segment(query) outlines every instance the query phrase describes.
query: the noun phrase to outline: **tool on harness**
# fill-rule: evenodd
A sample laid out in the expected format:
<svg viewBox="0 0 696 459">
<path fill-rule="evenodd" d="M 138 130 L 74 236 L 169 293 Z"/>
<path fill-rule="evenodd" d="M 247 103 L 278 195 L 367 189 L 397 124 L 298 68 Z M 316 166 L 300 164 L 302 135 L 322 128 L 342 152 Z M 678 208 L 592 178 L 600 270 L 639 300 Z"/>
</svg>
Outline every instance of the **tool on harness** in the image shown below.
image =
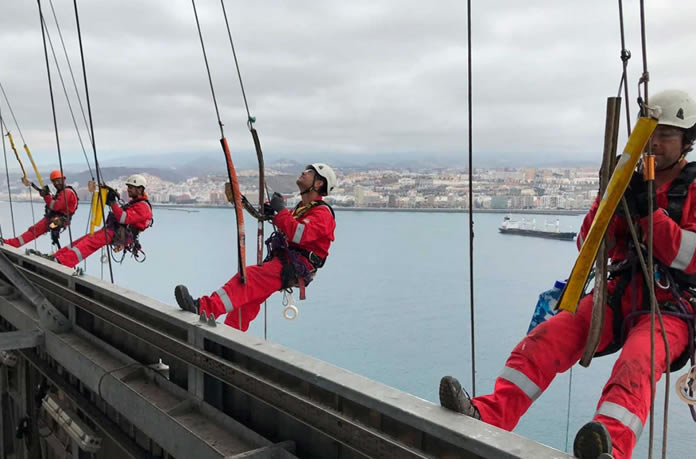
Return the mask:
<svg viewBox="0 0 696 459">
<path fill-rule="evenodd" d="M 284 307 L 283 310 L 283 317 L 287 320 L 295 320 L 297 317 L 299 312 L 297 308 L 294 303 L 294 299 L 292 289 L 285 289 L 283 292 L 283 299 L 282 303 Z"/>
<path fill-rule="evenodd" d="M 142 248 L 139 239 L 140 230 L 131 225 L 123 224 L 117 221 L 114 213 L 109 213 L 105 224 L 105 228 L 110 229 L 113 233 L 113 238 L 110 244 L 114 253 L 124 252 L 119 260 L 114 260 L 118 263 L 122 263 L 129 252 L 137 262 L 141 263 L 146 260 L 146 254 Z M 136 202 L 145 202 L 148 206 L 152 207 L 147 199 L 141 199 L 136 201 L 132 201 L 123 205 L 122 210 L 124 212 Z M 148 228 L 154 225 L 154 219 L 152 219 L 147 227 Z"/>
<path fill-rule="evenodd" d="M 48 229 L 50 233 L 52 244 L 56 246 L 59 250 L 61 248 L 60 239 L 60 234 L 70 225 L 72 214 L 70 213 L 59 212 L 52 209 L 47 205 L 45 209 L 44 217 L 48 220 Z M 66 195 L 59 197 L 60 192 L 65 193 L 68 189 L 72 191 L 77 201 L 79 202 L 79 198 L 76 191 L 70 186 L 64 186 L 62 190 L 58 190 L 52 197 L 53 203 L 57 202 L 60 200 L 67 200 Z M 48 190 L 48 185 L 43 187 Z"/>
<path fill-rule="evenodd" d="M 269 261 L 275 257 L 279 258 L 282 264 L 281 277 L 281 288 L 286 289 L 297 286 L 300 290 L 300 300 L 306 299 L 305 288 L 313 279 L 316 268 L 310 272 L 307 266 L 302 260 L 303 255 L 298 252 L 295 247 L 289 247 L 286 236 L 281 232 L 275 230 L 265 242 L 267 251 L 267 255 L 263 262 Z"/>
<path fill-rule="evenodd" d="M 681 400 L 692 406 L 696 406 L 696 365 L 693 365 L 689 371 L 678 379 L 676 383 L 676 391 Z"/>
</svg>

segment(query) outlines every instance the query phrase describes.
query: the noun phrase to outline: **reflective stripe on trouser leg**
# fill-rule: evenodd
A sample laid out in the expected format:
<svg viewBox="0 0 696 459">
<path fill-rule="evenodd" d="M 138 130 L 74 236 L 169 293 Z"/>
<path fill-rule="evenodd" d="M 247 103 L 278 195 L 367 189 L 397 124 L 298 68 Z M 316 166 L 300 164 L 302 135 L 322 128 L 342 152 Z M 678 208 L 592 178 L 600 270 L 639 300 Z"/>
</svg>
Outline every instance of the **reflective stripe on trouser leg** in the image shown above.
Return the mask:
<svg viewBox="0 0 696 459">
<path fill-rule="evenodd" d="M 215 292 L 219 297 L 225 307 L 225 309 L 228 313 L 233 311 L 234 307 L 227 293 L 224 289 L 225 288 L 220 288 Z"/>
<path fill-rule="evenodd" d="M 79 262 L 83 261 L 83 257 L 80 251 L 77 247 L 70 247 L 70 251 L 71 249 L 76 255 L 78 259 L 78 263 Z"/>
<path fill-rule="evenodd" d="M 634 433 L 637 441 L 643 431 L 643 424 L 640 418 L 621 405 L 609 401 L 605 401 L 600 406 L 595 415 L 601 415 L 615 419 L 620 422 Z"/>
<path fill-rule="evenodd" d="M 530 378 L 518 370 L 508 367 L 504 367 L 499 377 L 504 379 L 510 382 L 519 388 L 523 392 L 533 401 L 534 401 L 541 395 L 542 391 Z"/>
</svg>

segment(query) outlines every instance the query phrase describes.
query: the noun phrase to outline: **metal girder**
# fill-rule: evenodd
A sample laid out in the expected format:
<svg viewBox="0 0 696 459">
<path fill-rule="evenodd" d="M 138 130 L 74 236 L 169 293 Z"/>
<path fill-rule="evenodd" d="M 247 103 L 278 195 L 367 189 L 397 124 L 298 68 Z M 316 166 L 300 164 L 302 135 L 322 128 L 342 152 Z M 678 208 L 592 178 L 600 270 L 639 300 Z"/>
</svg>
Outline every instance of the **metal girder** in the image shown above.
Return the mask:
<svg viewBox="0 0 696 459">
<path fill-rule="evenodd" d="M 341 445 L 334 453 L 358 457 L 422 457 L 441 456 L 440 451 L 452 457 L 493 458 L 541 457 L 548 458 L 570 458 L 567 454 L 445 410 L 430 403 L 323 362 L 228 329 L 201 327 L 196 320 L 169 310 L 165 305 L 132 292 L 88 278 L 73 281 L 66 272 L 38 259 L 21 259 L 17 262 L 27 278 L 58 304 L 73 309 L 73 305 L 109 325 L 189 365 L 189 384 L 193 384 L 191 374 L 204 373 L 229 386 L 235 394 L 250 398 L 254 409 L 263 408 L 270 420 L 276 412 L 278 423 L 288 422 L 283 438 L 292 438 L 301 447 L 317 453 L 323 445 Z M 238 356 L 241 364 L 201 349 L 204 341 L 218 344 Z M 9 303 L 12 307 L 5 306 L 3 314 L 13 318 L 25 328 L 31 327 L 15 310 L 19 303 Z M 292 425 L 306 425 L 313 439 L 294 436 L 305 430 L 294 431 Z M 332 397 L 328 403 L 316 401 L 326 399 L 324 395 L 317 397 L 314 388 Z M 99 385 L 108 392 L 113 378 L 107 378 Z M 83 373 L 77 379 L 92 380 L 93 374 Z M 257 453 L 267 454 L 273 448 L 261 448 Z M 194 385 L 193 394 L 204 396 Z"/>
<path fill-rule="evenodd" d="M 40 329 L 35 329 L 31 330 L 6 332 L 0 332 L 0 351 L 6 351 L 30 348 L 43 344 L 44 340 L 44 332 Z"/>
<path fill-rule="evenodd" d="M 35 306 L 39 317 L 39 324 L 44 329 L 59 333 L 67 331 L 71 328 L 71 324 L 63 314 L 51 304 L 45 296 L 27 280 L 21 272 L 7 257 L 4 252 L 0 250 L 0 271 L 14 287 L 18 289 L 22 294 L 31 304 Z"/>
<path fill-rule="evenodd" d="M 60 285 L 31 273 L 26 273 L 35 278 L 38 284 L 55 292 L 60 292 L 60 296 L 99 318 L 118 327 L 158 348 L 162 351 L 195 367 L 219 380 L 232 385 L 247 394 L 268 403 L 297 420 L 321 431 L 349 447 L 375 458 L 424 458 L 428 456 L 377 431 L 371 429 L 342 414 L 329 409 L 254 374 L 240 366 L 208 352 L 198 349 L 187 343 L 169 336 L 154 328 L 142 324 L 130 317 Z"/>
</svg>

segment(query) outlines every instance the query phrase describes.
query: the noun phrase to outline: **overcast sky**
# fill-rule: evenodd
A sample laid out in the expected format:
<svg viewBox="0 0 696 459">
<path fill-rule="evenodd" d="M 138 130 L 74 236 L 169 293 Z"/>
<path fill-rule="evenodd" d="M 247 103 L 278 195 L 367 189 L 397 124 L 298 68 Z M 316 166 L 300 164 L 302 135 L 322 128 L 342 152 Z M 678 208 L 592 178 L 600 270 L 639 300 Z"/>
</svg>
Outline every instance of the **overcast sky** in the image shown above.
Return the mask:
<svg viewBox="0 0 696 459">
<path fill-rule="evenodd" d="M 250 107 L 266 153 L 316 152 L 381 154 L 399 152 L 467 154 L 466 1 L 372 1 L 225 1 Z M 584 159 L 599 158 L 602 144 L 606 98 L 617 93 L 621 67 L 618 4 L 614 0 L 473 1 L 473 107 L 475 160 L 500 153 L 537 153 Z M 78 2 L 97 146 L 101 159 L 154 153 L 219 151 L 219 132 L 190 0 L 92 0 Z M 41 163 L 52 162 L 56 148 L 37 3 L 32 0 L 4 2 L 0 17 L 0 77 L 27 142 Z M 675 86 L 696 94 L 696 67 L 689 48 L 696 43 L 696 1 L 656 0 L 646 2 L 648 53 L 651 92 Z M 253 154 L 253 145 L 245 124 L 246 116 L 220 4 L 217 0 L 197 0 L 197 4 L 222 117 L 231 148 L 240 154 Z M 68 161 L 79 161 L 82 154 L 54 64 L 51 68 L 61 147 Z M 641 67 L 638 0 L 624 2 L 627 41 L 633 56 L 629 65 L 630 93 L 634 100 Z M 82 94 L 83 88 L 72 0 L 52 0 Z M 79 110 L 48 0 L 42 0 L 44 13 L 74 108 Z M 4 100 L 0 99 L 3 116 L 15 137 L 19 137 Z M 82 135 L 87 139 L 81 115 L 76 111 Z"/>
</svg>

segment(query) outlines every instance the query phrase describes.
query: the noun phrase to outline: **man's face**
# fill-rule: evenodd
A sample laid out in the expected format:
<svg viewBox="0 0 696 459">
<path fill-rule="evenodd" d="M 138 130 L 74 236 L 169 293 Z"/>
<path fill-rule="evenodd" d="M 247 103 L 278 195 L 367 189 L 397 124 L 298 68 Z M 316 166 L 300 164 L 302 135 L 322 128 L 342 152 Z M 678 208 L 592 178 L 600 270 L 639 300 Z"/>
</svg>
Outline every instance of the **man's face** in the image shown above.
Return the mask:
<svg viewBox="0 0 696 459">
<path fill-rule="evenodd" d="M 136 187 L 131 185 L 127 185 L 127 191 L 129 198 L 133 199 L 138 197 L 141 195 L 140 188 L 141 187 Z"/>
<path fill-rule="evenodd" d="M 62 178 L 58 178 L 53 180 L 52 181 L 52 182 L 54 186 L 57 190 L 62 190 L 64 186 L 64 179 Z"/>
<path fill-rule="evenodd" d="M 308 168 L 302 172 L 296 181 L 298 188 L 302 191 L 310 188 L 313 184 L 316 172 L 314 169 Z"/>
<path fill-rule="evenodd" d="M 655 156 L 655 165 L 657 171 L 669 167 L 678 161 L 683 151 L 683 141 L 684 131 L 678 128 L 670 126 L 658 125 L 650 139 L 650 145 L 651 151 Z"/>
</svg>

